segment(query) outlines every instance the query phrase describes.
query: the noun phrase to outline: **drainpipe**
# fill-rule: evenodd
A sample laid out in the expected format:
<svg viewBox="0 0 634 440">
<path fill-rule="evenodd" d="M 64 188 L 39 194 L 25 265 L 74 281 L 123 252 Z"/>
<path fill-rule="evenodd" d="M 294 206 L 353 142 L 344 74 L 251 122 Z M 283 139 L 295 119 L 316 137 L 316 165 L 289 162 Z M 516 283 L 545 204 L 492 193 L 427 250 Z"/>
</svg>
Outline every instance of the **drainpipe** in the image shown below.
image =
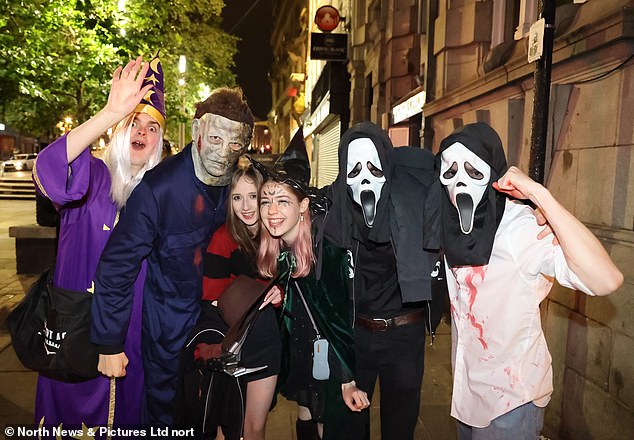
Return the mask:
<svg viewBox="0 0 634 440">
<path fill-rule="evenodd" d="M 538 5 L 539 16 L 545 18 L 545 25 L 542 57 L 536 61 L 536 66 L 534 74 L 534 101 L 532 117 L 531 138 L 531 147 L 529 167 L 529 175 L 534 181 L 544 184 L 544 175 L 548 121 L 549 100 L 551 77 L 552 57 L 554 34 L 555 11 L 556 7 L 555 0 L 539 0 Z"/>
<path fill-rule="evenodd" d="M 431 0 L 427 2 L 428 8 L 426 16 L 427 21 L 426 26 L 427 50 L 426 56 L 424 77 L 424 84 L 426 95 L 425 101 L 428 102 L 435 100 L 436 61 L 436 57 L 434 53 L 434 43 L 435 21 L 438 16 L 438 0 Z M 423 148 L 432 151 L 434 134 L 432 123 L 432 117 L 426 116 L 423 109 Z"/>
</svg>

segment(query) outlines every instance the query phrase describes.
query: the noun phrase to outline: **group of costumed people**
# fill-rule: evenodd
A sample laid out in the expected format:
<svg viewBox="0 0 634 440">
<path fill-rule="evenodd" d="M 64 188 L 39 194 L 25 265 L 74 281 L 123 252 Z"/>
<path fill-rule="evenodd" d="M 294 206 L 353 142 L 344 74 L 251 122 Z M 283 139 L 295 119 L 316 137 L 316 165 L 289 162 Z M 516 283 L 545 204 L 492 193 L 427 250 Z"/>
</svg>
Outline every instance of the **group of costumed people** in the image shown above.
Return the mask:
<svg viewBox="0 0 634 440">
<path fill-rule="evenodd" d="M 160 163 L 165 121 L 162 68 L 157 57 L 144 65 L 140 58 L 115 71 L 107 104 L 98 114 L 40 152 L 33 172 L 38 191 L 53 202 L 61 217 L 59 244 L 52 287 L 78 295 L 92 295 L 91 336 L 99 351 L 98 377 L 74 384 L 39 375 L 34 420 L 39 426 L 92 427 L 192 426 L 199 438 L 262 439 L 277 392 L 298 405 L 296 439 L 370 439 L 369 408 L 377 378 L 380 385 L 381 439 L 412 439 L 419 414 L 426 332 L 433 338 L 447 295 L 451 303 L 453 387 L 451 415 L 456 418 L 459 439 L 538 439 L 545 409 L 552 393 L 551 360 L 540 323 L 539 303 L 546 297 L 554 281 L 594 296 L 611 294 L 624 279 L 596 237 L 556 201 L 547 189 L 513 167 L 508 168 L 499 135 L 488 124 L 476 123 L 462 127 L 441 141 L 438 154 L 412 147 L 394 148 L 384 129 L 365 121 L 345 131 L 339 145 L 339 175 L 328 188 L 310 188 L 310 169 L 301 127 L 283 156 L 270 168 L 242 155 L 250 143 L 255 121 L 240 89 L 219 88 L 196 107 L 191 145 Z M 249 372 L 240 378 L 217 379 L 225 385 L 214 390 L 209 374 L 208 344 L 191 343 L 202 333 L 215 334 L 218 343 L 229 331 L 218 304 L 244 276 L 268 288 L 255 303 L 237 362 Z M 103 161 L 91 156 L 89 146 L 111 126 L 115 127 Z M 119 438 L 135 437 L 122 429 Z"/>
</svg>

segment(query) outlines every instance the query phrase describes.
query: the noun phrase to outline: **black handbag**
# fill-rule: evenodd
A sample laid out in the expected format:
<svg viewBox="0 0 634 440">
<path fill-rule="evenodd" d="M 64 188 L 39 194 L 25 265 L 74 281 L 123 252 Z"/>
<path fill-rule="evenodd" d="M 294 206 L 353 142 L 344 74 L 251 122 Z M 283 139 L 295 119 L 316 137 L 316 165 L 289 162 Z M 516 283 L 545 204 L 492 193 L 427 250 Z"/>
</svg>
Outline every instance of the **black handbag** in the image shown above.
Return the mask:
<svg viewBox="0 0 634 440">
<path fill-rule="evenodd" d="M 52 283 L 53 268 L 43 273 L 31 287 L 23 300 L 7 317 L 6 325 L 11 335 L 13 347 L 18 358 L 24 366 L 48 377 L 67 382 L 79 382 L 94 378 L 100 374 L 97 369 L 98 357 L 97 346 L 90 341 L 91 322 L 90 313 L 92 295 L 87 292 L 72 291 L 54 287 Z"/>
<path fill-rule="evenodd" d="M 207 366 L 207 354 L 201 352 L 204 347 L 214 350 L 218 354 L 222 353 L 221 344 L 229 328 L 223 317 L 219 308 L 206 301 L 201 301 L 201 312 L 198 320 L 188 337 L 184 348 L 181 352 L 179 362 L 179 373 L 175 401 L 174 426 L 182 429 L 195 428 L 193 439 L 206 439 L 215 438 L 218 426 L 222 426 L 225 438 L 237 439 L 242 436 L 247 384 L 245 375 L 236 378 Z"/>
</svg>

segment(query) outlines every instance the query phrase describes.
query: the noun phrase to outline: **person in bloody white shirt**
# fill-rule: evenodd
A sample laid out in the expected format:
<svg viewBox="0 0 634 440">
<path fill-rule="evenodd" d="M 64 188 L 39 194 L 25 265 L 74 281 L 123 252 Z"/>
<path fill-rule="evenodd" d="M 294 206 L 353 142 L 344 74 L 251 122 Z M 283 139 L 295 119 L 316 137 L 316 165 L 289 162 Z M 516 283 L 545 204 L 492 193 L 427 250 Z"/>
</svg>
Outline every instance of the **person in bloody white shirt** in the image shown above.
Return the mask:
<svg viewBox="0 0 634 440">
<path fill-rule="evenodd" d="M 547 189 L 513 166 L 508 169 L 500 138 L 491 127 L 483 123 L 465 125 L 443 140 L 437 158 L 443 190 L 441 243 L 445 253 L 449 295 L 451 300 L 453 388 L 451 415 L 457 418 L 458 439 L 487 440 L 495 439 L 532 440 L 538 438 L 543 424 L 543 413 L 553 391 L 551 359 L 541 326 L 539 304 L 548 294 L 555 279 L 563 286 L 582 291 L 589 295 L 609 295 L 623 283 L 623 276 L 595 236 L 554 198 Z M 539 210 L 540 214 L 518 200 L 529 199 Z M 545 220 L 550 228 L 542 231 Z M 546 236 L 552 231 L 553 239 Z"/>
</svg>

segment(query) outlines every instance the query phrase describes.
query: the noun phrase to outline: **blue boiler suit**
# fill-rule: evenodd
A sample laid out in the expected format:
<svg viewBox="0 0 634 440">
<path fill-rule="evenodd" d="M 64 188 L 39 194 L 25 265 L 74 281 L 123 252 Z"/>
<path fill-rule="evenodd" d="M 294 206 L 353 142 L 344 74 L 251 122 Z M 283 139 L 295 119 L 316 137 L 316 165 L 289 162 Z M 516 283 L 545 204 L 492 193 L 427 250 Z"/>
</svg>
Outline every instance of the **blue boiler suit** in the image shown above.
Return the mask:
<svg viewBox="0 0 634 440">
<path fill-rule="evenodd" d="M 133 192 L 104 250 L 97 270 L 92 308 L 92 340 L 99 345 L 102 355 L 122 352 L 131 311 L 134 283 L 143 260 L 147 258 L 147 274 L 143 294 L 142 333 L 142 357 L 145 375 L 145 407 L 142 417 L 144 423 L 163 426 L 172 424 L 177 380 L 179 355 L 184 345 L 186 337 L 198 319 L 202 284 L 202 263 L 206 247 L 212 234 L 225 221 L 228 187 L 207 187 L 195 177 L 190 144 L 180 153 L 168 159 L 147 173 Z"/>
</svg>

